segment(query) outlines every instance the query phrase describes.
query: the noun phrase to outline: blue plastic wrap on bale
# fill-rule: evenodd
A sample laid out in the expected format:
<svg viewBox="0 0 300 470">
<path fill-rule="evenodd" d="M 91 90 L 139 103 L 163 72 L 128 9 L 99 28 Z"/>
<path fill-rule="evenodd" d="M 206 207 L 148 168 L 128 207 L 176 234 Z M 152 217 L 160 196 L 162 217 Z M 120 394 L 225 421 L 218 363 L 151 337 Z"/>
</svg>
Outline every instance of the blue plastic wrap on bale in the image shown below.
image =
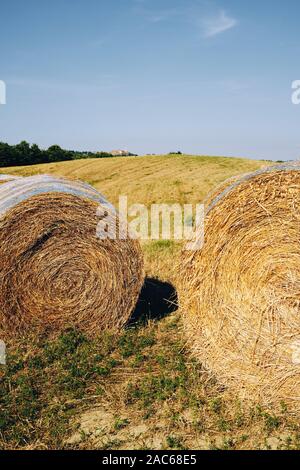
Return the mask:
<svg viewBox="0 0 300 470">
<path fill-rule="evenodd" d="M 107 206 L 109 210 L 115 212 L 115 209 L 113 205 L 106 201 L 105 197 L 88 184 L 75 180 L 73 181 L 47 175 L 37 175 L 29 177 L 18 178 L 8 182 L 4 185 L 0 186 L 0 215 L 4 214 L 9 210 L 18 204 L 30 198 L 41 194 L 50 193 L 64 193 L 91 200 L 103 205 Z"/>
</svg>

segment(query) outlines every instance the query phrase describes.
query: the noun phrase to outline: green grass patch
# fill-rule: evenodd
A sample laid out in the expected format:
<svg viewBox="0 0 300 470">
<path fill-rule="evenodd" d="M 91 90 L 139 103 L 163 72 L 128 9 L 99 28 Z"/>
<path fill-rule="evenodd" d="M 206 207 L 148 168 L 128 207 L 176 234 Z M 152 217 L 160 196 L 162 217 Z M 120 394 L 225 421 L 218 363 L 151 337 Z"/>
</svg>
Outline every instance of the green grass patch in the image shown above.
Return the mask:
<svg viewBox="0 0 300 470">
<path fill-rule="evenodd" d="M 121 334 L 105 333 L 92 340 L 86 337 L 79 331 L 70 329 L 55 338 L 32 339 L 26 338 L 18 344 L 7 348 L 8 360 L 7 365 L 0 368 L 0 445 L 2 449 L 35 447 L 53 449 L 68 447 L 64 442 L 76 429 L 76 418 L 87 409 L 100 406 L 109 407 L 114 420 L 111 424 L 111 430 L 101 448 L 111 449 L 120 447 L 132 427 L 143 423 L 155 434 L 163 422 L 163 429 L 169 429 L 169 435 L 164 434 L 162 440 L 164 448 L 174 449 L 193 448 L 193 442 L 205 435 L 212 448 L 221 449 L 252 448 L 265 448 L 269 437 L 280 435 L 283 429 L 290 434 L 282 439 L 281 448 L 295 449 L 300 447 L 300 428 L 298 422 L 290 419 L 285 404 L 275 413 L 257 406 L 252 409 L 243 408 L 242 404 L 227 394 L 225 389 L 194 360 L 186 350 L 185 343 L 178 327 L 178 316 L 174 315 L 158 322 L 125 330 Z M 93 443 L 86 435 L 81 446 L 93 447 Z M 144 446 L 142 439 L 138 445 Z"/>
</svg>

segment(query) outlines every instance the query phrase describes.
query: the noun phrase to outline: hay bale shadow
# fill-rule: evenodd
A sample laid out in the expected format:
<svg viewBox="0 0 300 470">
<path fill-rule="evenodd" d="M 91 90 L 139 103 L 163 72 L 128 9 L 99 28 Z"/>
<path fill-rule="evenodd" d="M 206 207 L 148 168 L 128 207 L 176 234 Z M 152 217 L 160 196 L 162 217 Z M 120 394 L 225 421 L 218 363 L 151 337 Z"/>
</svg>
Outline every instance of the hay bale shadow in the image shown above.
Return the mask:
<svg viewBox="0 0 300 470">
<path fill-rule="evenodd" d="M 137 323 L 145 323 L 149 320 L 158 320 L 178 310 L 178 296 L 175 287 L 170 283 L 161 281 L 154 278 L 146 278 L 143 286 L 135 309 L 132 314 L 126 326 L 131 326 Z"/>
</svg>

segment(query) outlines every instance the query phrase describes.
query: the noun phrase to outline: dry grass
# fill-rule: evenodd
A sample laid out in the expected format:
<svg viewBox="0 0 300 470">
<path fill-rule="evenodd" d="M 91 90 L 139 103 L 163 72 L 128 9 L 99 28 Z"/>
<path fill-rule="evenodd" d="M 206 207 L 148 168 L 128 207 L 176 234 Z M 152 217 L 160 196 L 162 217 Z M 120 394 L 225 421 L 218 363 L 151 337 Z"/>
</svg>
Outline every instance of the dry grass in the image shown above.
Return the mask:
<svg viewBox="0 0 300 470">
<path fill-rule="evenodd" d="M 152 320 L 128 328 L 118 335 L 104 334 L 92 340 L 86 338 L 76 330 L 67 331 L 55 339 L 26 337 L 21 341 L 8 344 L 8 366 L 2 369 L 2 379 L 0 383 L 0 447 L 5 448 L 145 448 L 159 449 L 190 448 L 223 449 L 300 448 L 300 424 L 290 416 L 288 408 L 284 406 L 275 413 L 256 404 L 246 410 L 242 403 L 214 377 L 209 377 L 199 362 L 193 360 L 187 350 L 180 315 L 176 312 L 158 321 Z M 233 175 L 253 171 L 262 167 L 267 163 L 237 159 L 179 156 L 152 156 L 79 161 L 10 169 L 4 169 L 6 173 L 20 174 L 49 173 L 60 176 L 77 177 L 91 183 L 113 203 L 117 203 L 119 194 L 128 194 L 129 201 L 149 204 L 153 202 L 198 202 L 218 184 Z M 145 243 L 143 247 L 146 275 L 175 284 L 177 275 L 175 266 L 181 250 L 180 244 L 167 241 Z"/>
<path fill-rule="evenodd" d="M 3 168 L 3 172 L 18 175 L 27 176 L 35 174 L 48 174 L 70 178 L 76 178 L 85 181 L 93 186 L 102 193 L 112 204 L 117 204 L 119 195 L 123 194 L 128 196 L 129 203 L 142 203 L 148 206 L 153 203 L 166 202 L 193 203 L 200 202 L 212 188 L 231 176 L 255 170 L 267 165 L 267 162 L 233 158 L 192 156 L 167 156 L 128 157 L 124 158 L 91 159 L 23 167 Z"/>
<path fill-rule="evenodd" d="M 126 329 L 122 334 L 105 333 L 91 341 L 75 330 L 66 331 L 55 339 L 28 337 L 9 345 L 9 360 L 0 382 L 0 448 L 5 449 L 134 449 L 264 449 L 269 448 L 300 449 L 300 431 L 299 422 L 291 418 L 284 407 L 275 413 L 255 405 L 250 409 L 245 409 L 240 401 L 205 372 L 199 363 L 191 358 L 185 347 L 179 315 L 175 314 L 158 321 Z"/>
</svg>

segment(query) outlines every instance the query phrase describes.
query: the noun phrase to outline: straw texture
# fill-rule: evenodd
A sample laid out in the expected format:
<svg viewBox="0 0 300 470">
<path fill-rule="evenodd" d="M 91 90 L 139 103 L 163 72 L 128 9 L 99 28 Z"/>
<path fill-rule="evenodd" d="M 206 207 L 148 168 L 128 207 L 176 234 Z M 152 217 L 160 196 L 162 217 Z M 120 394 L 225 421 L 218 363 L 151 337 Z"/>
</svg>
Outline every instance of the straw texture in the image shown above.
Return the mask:
<svg viewBox="0 0 300 470">
<path fill-rule="evenodd" d="M 126 240 L 98 239 L 96 232 L 100 213 L 116 217 L 115 209 L 93 188 L 83 183 L 45 176 L 34 176 L 13 181 L 0 186 L 0 326 L 2 337 L 11 336 L 35 328 L 42 330 L 57 330 L 69 326 L 75 326 L 90 335 L 97 334 L 100 330 L 108 328 L 112 329 L 119 328 L 125 324 L 136 303 L 143 281 L 143 260 L 138 242 L 130 239 Z"/>
<path fill-rule="evenodd" d="M 237 396 L 259 402 L 268 407 L 279 406 L 283 400 L 292 409 L 300 410 L 300 167 L 295 164 L 271 168 L 228 181 L 208 197 L 206 202 L 205 239 L 203 248 L 195 253 L 184 252 L 180 271 L 179 291 L 185 327 L 190 345 L 197 357 L 207 369 L 217 376 L 222 383 L 230 387 Z"/>
</svg>

